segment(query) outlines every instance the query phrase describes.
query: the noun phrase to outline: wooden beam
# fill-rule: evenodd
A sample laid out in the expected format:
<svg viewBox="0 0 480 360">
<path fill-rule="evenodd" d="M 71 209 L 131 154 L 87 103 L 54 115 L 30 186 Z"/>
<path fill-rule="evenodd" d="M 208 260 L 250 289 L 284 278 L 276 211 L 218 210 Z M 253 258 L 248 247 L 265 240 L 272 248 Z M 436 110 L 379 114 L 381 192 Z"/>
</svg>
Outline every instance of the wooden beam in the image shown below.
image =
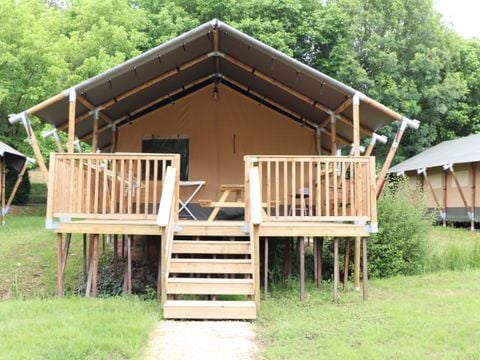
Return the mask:
<svg viewBox="0 0 480 360">
<path fill-rule="evenodd" d="M 279 88 L 293 96 L 328 114 L 335 111 L 334 110 L 299 92 L 276 80 L 248 65 L 226 54 L 222 54 L 223 58 L 233 64 L 271 84 Z M 351 126 L 351 124 L 354 122 L 346 117 L 338 113 L 336 116 L 343 122 Z M 366 134 L 370 135 L 374 132 L 365 128 L 361 131 L 365 131 Z"/>
<path fill-rule="evenodd" d="M 366 96 L 362 96 L 362 101 L 368 104 L 381 111 L 390 117 L 396 120 L 400 120 L 404 117 L 402 115 L 389 108 L 382 104 Z"/>
<path fill-rule="evenodd" d="M 3 158 L 2 156 L 0 159 L 0 196 L 1 200 L 2 220 L 2 225 L 5 225 L 5 211 L 6 203 L 5 205 L 6 192 L 5 179 L 6 181 L 5 173 L 5 169 L 6 165 L 4 156 Z"/>
<path fill-rule="evenodd" d="M 256 305 L 258 311 L 260 307 L 260 281 L 259 274 L 260 276 L 259 268 L 260 264 L 259 263 L 259 252 L 260 248 L 259 243 L 259 225 L 251 224 L 250 229 L 251 232 L 250 237 L 250 241 L 254 243 L 251 245 L 253 249 L 253 266 L 254 288 L 255 292 L 254 297 Z"/>
<path fill-rule="evenodd" d="M 364 301 L 368 300 L 368 269 L 367 248 L 367 239 L 365 236 L 362 240 L 362 259 L 363 267 L 362 265 L 363 275 L 363 299 Z"/>
<path fill-rule="evenodd" d="M 64 99 L 68 96 L 68 93 L 62 92 L 28 109 L 26 112 L 27 115 L 32 115 L 44 109 L 49 106 L 54 104 Z"/>
<path fill-rule="evenodd" d="M 425 168 L 424 170 L 420 172 L 423 176 L 426 183 L 431 193 L 435 203 L 437 207 L 443 211 L 446 211 L 446 207 L 445 209 L 442 209 L 442 208 L 431 183 L 427 174 L 427 170 Z"/>
<path fill-rule="evenodd" d="M 38 144 L 37 139 L 30 122 L 28 115 L 25 115 L 24 121 L 24 125 L 27 132 L 27 135 L 39 167 L 46 183 L 49 181 L 48 170 L 45 163 L 44 159 Z"/>
<path fill-rule="evenodd" d="M 332 113 L 330 116 L 331 124 L 331 131 L 330 135 L 331 147 L 331 155 L 335 156 L 337 152 L 337 140 L 336 123 L 336 119 L 335 114 Z"/>
<path fill-rule="evenodd" d="M 63 234 L 61 233 L 57 233 L 57 281 L 56 296 L 60 297 L 63 296 L 63 278 L 62 265 L 62 261 L 63 255 L 62 250 Z"/>
<path fill-rule="evenodd" d="M 354 94 L 352 103 L 353 109 L 353 138 L 354 156 L 360 156 L 360 97 L 358 94 Z"/>
<path fill-rule="evenodd" d="M 76 98 L 77 98 L 75 90 L 71 89 L 73 90 L 70 90 L 69 99 L 68 125 L 68 135 L 67 148 L 67 152 L 72 153 L 74 152 L 75 130 L 75 126 L 76 104 Z"/>
<path fill-rule="evenodd" d="M 68 258 L 70 247 L 72 235 L 71 233 L 67 233 L 66 235 L 63 252 L 62 261 L 62 277 L 64 277 L 65 270 Z"/>
<path fill-rule="evenodd" d="M 269 242 L 269 238 L 265 236 L 264 241 L 264 298 L 266 301 L 268 294 L 268 264 Z"/>
<path fill-rule="evenodd" d="M 338 237 L 334 237 L 334 267 L 333 276 L 334 274 L 333 295 L 333 300 L 334 302 L 338 302 L 338 294 L 339 274 L 339 246 L 338 241 L 339 243 Z"/>
<path fill-rule="evenodd" d="M 443 207 L 445 210 L 444 215 L 443 213 L 442 219 L 443 227 L 446 227 L 446 223 L 447 207 L 447 193 L 448 175 L 448 171 L 444 171 L 444 175 L 443 180 L 444 180 L 443 187 Z"/>
<path fill-rule="evenodd" d="M 18 176 L 14 186 L 10 194 L 7 202 L 5 206 L 5 200 L 6 194 L 4 189 L 2 193 L 2 209 L 8 209 L 11 205 L 18 189 L 22 181 L 24 175 L 28 167 L 28 161 L 25 161 L 25 162 Z M 3 178 L 4 176 L 5 171 L 4 169 L 1 175 Z M 0 184 L 5 185 L 5 181 L 0 181 Z M 3 167 L 5 170 L 5 164 Z"/>
<path fill-rule="evenodd" d="M 317 271 L 317 279 L 316 284 L 317 288 L 321 288 L 322 286 L 322 266 L 323 246 L 323 238 L 317 238 L 317 245 L 316 249 L 317 255 L 317 267 L 316 265 Z"/>
<path fill-rule="evenodd" d="M 469 205 L 465 195 L 463 191 L 457 176 L 453 168 L 453 165 L 450 166 L 450 167 L 445 170 L 450 170 L 450 172 L 454 180 L 462 200 L 467 211 L 468 216 L 470 217 L 472 213 L 471 214 L 471 209 L 472 209 Z"/>
<path fill-rule="evenodd" d="M 82 235 L 82 244 L 83 242 L 82 251 L 82 259 L 83 257 L 82 265 L 83 275 L 85 283 L 87 282 L 88 272 L 87 265 L 88 261 L 87 256 L 87 235 L 88 234 L 84 233 Z"/>
<path fill-rule="evenodd" d="M 471 205 L 472 203 L 471 210 L 472 215 L 471 224 L 471 230 L 474 231 L 475 229 L 475 213 L 476 193 L 476 167 L 475 163 L 471 163 L 472 178 L 471 185 Z"/>
<path fill-rule="evenodd" d="M 300 300 L 303 301 L 305 300 L 305 239 L 304 237 L 300 237 L 299 241 L 300 255 L 299 253 L 300 261 Z"/>
<path fill-rule="evenodd" d="M 355 236 L 354 249 L 354 290 L 356 291 L 360 291 L 360 262 L 361 242 L 361 238 L 357 236 L 356 238 Z"/>
<path fill-rule="evenodd" d="M 348 290 L 348 278 L 349 274 L 350 256 L 350 238 L 346 238 L 345 241 L 345 248 L 344 267 L 343 290 L 344 289 L 345 291 Z"/>
<path fill-rule="evenodd" d="M 92 283 L 91 296 L 93 297 L 97 297 L 97 291 L 98 265 L 98 239 L 99 235 L 94 233 L 93 238 L 93 247 L 92 266 L 93 264 L 92 271 Z"/>
<path fill-rule="evenodd" d="M 285 240 L 284 255 L 284 280 L 287 282 L 290 276 L 291 270 L 290 272 L 291 266 L 290 268 L 291 260 L 291 249 L 290 238 L 286 238 Z"/>
<path fill-rule="evenodd" d="M 93 118 L 92 140 L 92 152 L 96 152 L 98 147 L 98 140 L 99 120 L 99 112 L 97 111 L 95 111 Z"/>
</svg>

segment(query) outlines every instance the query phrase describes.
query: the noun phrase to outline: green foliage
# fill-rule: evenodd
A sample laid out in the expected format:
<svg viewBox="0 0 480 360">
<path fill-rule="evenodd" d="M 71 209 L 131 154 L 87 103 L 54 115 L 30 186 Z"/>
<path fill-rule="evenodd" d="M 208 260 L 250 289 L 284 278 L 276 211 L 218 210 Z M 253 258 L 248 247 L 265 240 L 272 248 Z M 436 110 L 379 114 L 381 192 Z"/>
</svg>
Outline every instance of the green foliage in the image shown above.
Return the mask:
<svg viewBox="0 0 480 360">
<path fill-rule="evenodd" d="M 14 197 L 13 202 L 14 205 L 23 205 L 29 202 L 29 198 L 31 186 L 30 181 L 28 175 L 28 171 L 26 171 L 22 179 Z M 18 178 L 18 172 L 10 168 L 7 168 L 6 177 L 6 198 L 8 199 Z"/>
<path fill-rule="evenodd" d="M 74 0 L 61 7 L 57 1 L 8 0 L 0 2 L 0 118 L 5 120 L 9 113 L 17 113 L 69 87 L 213 18 L 217 18 L 325 73 L 355 87 L 388 106 L 408 116 L 423 121 L 419 131 L 407 131 L 395 159 L 400 161 L 441 141 L 480 131 L 480 40 L 461 38 L 441 22 L 441 17 L 433 8 L 432 0 L 330 0 L 326 1 L 308 0 L 248 0 L 242 1 L 218 0 Z M 6 140 L 21 151 L 32 155 L 22 127 L 9 125 L 6 121 L 0 121 L 0 141 Z M 54 149 L 54 143 L 38 138 L 44 155 Z M 397 127 L 393 124 L 381 130 L 391 138 Z M 45 126 L 33 118 L 34 131 L 40 132 Z M 378 147 L 377 156 L 384 157 L 386 147 Z"/>
<path fill-rule="evenodd" d="M 385 193 L 378 203 L 378 215 L 379 229 L 378 233 L 371 236 L 368 242 L 369 260 L 369 276 L 374 277 L 388 277 L 396 275 L 410 275 L 420 273 L 424 268 L 427 252 L 427 239 L 433 220 L 428 216 L 426 207 L 421 197 L 413 200 L 413 193 L 410 189 L 407 181 L 400 180 L 394 184 L 387 187 Z"/>
</svg>

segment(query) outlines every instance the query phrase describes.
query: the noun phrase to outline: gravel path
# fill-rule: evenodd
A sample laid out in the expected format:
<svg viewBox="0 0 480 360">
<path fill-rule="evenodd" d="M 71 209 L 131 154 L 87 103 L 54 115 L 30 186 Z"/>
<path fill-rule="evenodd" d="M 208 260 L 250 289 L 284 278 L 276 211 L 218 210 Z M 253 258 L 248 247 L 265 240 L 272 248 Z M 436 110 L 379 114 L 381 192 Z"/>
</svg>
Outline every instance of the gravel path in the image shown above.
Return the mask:
<svg viewBox="0 0 480 360">
<path fill-rule="evenodd" d="M 258 359 L 258 349 L 255 338 L 256 337 L 253 325 L 249 322 L 231 321 L 161 321 L 152 332 L 147 353 L 147 359 L 167 359 L 172 360 L 195 359 L 207 359 L 211 360 L 218 359 Z"/>
</svg>

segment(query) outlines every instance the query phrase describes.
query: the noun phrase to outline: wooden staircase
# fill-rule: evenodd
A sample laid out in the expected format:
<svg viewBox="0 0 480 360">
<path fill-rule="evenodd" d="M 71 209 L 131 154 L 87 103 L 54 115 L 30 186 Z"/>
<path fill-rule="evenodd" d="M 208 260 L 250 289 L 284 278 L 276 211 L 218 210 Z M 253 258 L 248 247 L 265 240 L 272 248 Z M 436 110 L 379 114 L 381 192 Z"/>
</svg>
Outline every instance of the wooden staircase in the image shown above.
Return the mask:
<svg viewBox="0 0 480 360">
<path fill-rule="evenodd" d="M 221 236 L 222 231 L 213 230 L 214 236 L 183 236 L 176 234 L 172 240 L 170 255 L 167 259 L 167 270 L 165 285 L 167 299 L 164 304 L 164 318 L 169 319 L 256 319 L 256 314 L 254 275 L 254 267 L 250 237 L 246 234 L 242 237 L 238 237 L 238 230 L 234 231 L 236 236 L 231 236 L 225 230 Z M 209 227 L 216 227 L 213 221 Z"/>
</svg>

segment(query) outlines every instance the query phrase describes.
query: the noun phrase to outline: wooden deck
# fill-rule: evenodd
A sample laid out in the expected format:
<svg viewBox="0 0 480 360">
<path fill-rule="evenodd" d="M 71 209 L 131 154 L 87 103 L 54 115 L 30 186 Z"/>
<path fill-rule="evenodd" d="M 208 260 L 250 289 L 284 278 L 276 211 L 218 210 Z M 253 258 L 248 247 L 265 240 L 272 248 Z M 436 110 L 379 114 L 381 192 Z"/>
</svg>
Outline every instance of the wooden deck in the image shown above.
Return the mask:
<svg viewBox="0 0 480 360">
<path fill-rule="evenodd" d="M 370 236 L 370 233 L 364 225 L 358 225 L 350 223 L 286 221 L 278 222 L 272 221 L 270 222 L 264 222 L 259 225 L 259 236 L 264 237 L 311 237 L 334 236 L 343 237 Z M 103 234 L 134 235 L 162 235 L 162 228 L 158 226 L 155 220 L 81 220 L 73 221 L 61 222 L 55 230 L 58 233 Z M 228 236 L 237 237 L 246 236 L 250 233 L 248 224 L 243 221 L 206 221 L 180 220 L 175 222 L 174 231 L 175 235 L 184 236 Z"/>
</svg>

